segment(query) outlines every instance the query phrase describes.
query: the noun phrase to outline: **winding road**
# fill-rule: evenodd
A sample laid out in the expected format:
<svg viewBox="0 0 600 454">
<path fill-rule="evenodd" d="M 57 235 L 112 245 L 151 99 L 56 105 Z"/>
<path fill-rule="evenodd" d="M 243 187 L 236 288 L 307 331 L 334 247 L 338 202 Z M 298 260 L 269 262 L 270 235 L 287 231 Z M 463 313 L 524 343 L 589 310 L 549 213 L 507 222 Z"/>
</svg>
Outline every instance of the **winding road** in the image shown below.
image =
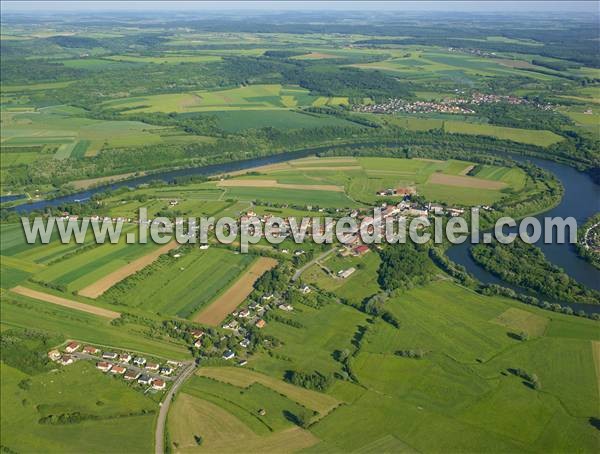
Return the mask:
<svg viewBox="0 0 600 454">
<path fill-rule="evenodd" d="M 160 404 L 160 408 L 156 425 L 155 438 L 155 454 L 164 454 L 165 452 L 164 444 L 165 434 L 165 426 L 169 408 L 175 394 L 183 383 L 195 372 L 196 364 L 192 362 L 185 366 L 184 368 L 175 380 L 172 386 L 165 396 L 164 400 Z"/>
</svg>

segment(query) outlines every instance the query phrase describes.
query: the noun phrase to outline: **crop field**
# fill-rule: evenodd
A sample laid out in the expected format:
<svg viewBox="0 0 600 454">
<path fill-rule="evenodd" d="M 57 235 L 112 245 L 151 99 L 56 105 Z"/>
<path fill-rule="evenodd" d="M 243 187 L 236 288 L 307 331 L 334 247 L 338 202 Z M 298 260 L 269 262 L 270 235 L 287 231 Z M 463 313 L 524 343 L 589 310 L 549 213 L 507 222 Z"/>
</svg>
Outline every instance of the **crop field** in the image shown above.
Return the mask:
<svg viewBox="0 0 600 454">
<path fill-rule="evenodd" d="M 268 201 L 289 204 L 328 207 L 353 207 L 358 202 L 371 204 L 378 200 L 376 192 L 387 188 L 416 187 L 417 191 L 432 200 L 443 202 L 470 205 L 492 203 L 504 197 L 503 188 L 510 188 L 518 192 L 525 188 L 525 175 L 522 170 L 515 168 L 511 169 L 485 165 L 477 167 L 477 176 L 466 175 L 474 166 L 469 162 L 451 160 L 445 161 L 387 158 L 353 158 L 323 159 L 311 158 L 260 168 L 252 169 L 257 175 L 243 176 L 219 182 L 219 186 L 227 190 L 225 197 L 246 200 Z M 345 193 L 331 189 L 344 186 Z M 311 191 L 301 187 L 311 185 Z M 267 180 L 272 187 L 268 188 Z"/>
<path fill-rule="evenodd" d="M 0 366 L 3 390 L 1 400 L 3 415 L 1 425 L 4 446 L 9 446 L 22 452 L 57 451 L 72 451 L 96 453 L 106 452 L 106 450 L 137 452 L 152 450 L 155 403 L 149 398 L 131 389 L 121 380 L 99 373 L 92 364 L 81 362 L 63 370 L 48 372 L 31 376 L 4 364 Z M 57 415 L 75 412 L 97 418 L 83 421 L 77 424 L 41 424 L 38 420 L 53 414 Z M 29 383 L 27 387 L 19 385 L 25 381 Z"/>
<path fill-rule="evenodd" d="M 53 264 L 41 271 L 34 274 L 34 278 L 40 281 L 64 286 L 69 291 L 77 291 L 82 289 L 139 258 L 146 255 L 159 247 L 151 242 L 144 244 L 139 243 L 129 244 L 125 242 L 125 235 L 121 235 L 119 243 L 115 244 L 106 243 L 82 251 Z"/>
<path fill-rule="evenodd" d="M 352 126 L 352 123 L 342 119 L 324 115 L 309 115 L 300 113 L 290 110 L 255 110 L 249 111 L 239 110 L 229 110 L 225 111 L 214 111 L 209 114 L 216 116 L 218 125 L 224 130 L 230 132 L 237 132 L 248 129 L 255 129 L 267 127 L 271 127 L 285 130 L 321 127 L 325 125 L 332 126 Z"/>
<path fill-rule="evenodd" d="M 55 157 L 61 159 L 65 159 L 70 157 L 79 158 L 96 154 L 103 146 L 112 147 L 118 147 L 137 146 L 145 144 L 160 143 L 166 140 L 157 133 L 165 128 L 144 124 L 139 122 L 94 120 L 75 116 L 73 111 L 65 111 L 58 108 L 46 108 L 34 112 L 12 113 L 2 113 L 3 126 L 1 139 L 3 147 L 27 147 L 45 145 L 53 145 L 56 150 Z"/>
<path fill-rule="evenodd" d="M 80 290 L 78 293 L 83 296 L 91 298 L 96 298 L 102 294 L 111 287 L 122 280 L 148 266 L 162 255 L 178 247 L 178 243 L 172 240 L 171 242 L 135 260 L 107 275 L 95 282 Z"/>
<path fill-rule="evenodd" d="M 189 317 L 215 299 L 240 276 L 244 273 L 253 260 L 252 256 L 234 253 L 225 249 L 213 248 L 202 250 L 194 248 L 183 250 L 179 258 L 165 256 L 153 264 L 128 278 L 104 294 L 101 299 L 110 302 L 118 302 L 130 307 L 135 307 L 148 312 Z"/>
<path fill-rule="evenodd" d="M 274 259 L 265 257 L 260 257 L 245 271 L 238 273 L 239 278 L 228 288 L 225 284 L 219 288 L 226 290 L 217 297 L 211 304 L 200 311 L 194 320 L 200 323 L 212 326 L 216 326 L 224 320 L 230 312 L 234 311 L 248 296 L 252 292 L 254 283 L 266 272 L 275 266 L 278 262 Z"/>
<path fill-rule="evenodd" d="M 215 91 L 198 91 L 186 93 L 156 95 L 127 99 L 128 98 L 105 102 L 104 105 L 109 108 L 126 109 L 126 114 L 144 112 L 204 112 L 241 111 L 248 110 L 252 111 L 279 110 L 288 109 L 300 106 L 317 105 L 315 106 L 342 104 L 347 103 L 347 99 L 330 97 L 316 97 L 309 95 L 307 90 L 292 86 L 283 86 L 279 84 L 257 84 L 232 89 Z M 303 119 L 308 123 L 308 119 Z"/>
</svg>

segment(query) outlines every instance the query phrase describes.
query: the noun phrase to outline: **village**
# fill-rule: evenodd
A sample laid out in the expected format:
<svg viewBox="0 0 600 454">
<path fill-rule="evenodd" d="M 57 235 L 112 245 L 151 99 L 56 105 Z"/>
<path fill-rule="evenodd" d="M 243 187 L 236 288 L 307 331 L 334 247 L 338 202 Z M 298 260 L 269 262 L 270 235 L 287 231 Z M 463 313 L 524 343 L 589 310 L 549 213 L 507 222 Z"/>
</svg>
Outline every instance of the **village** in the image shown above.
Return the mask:
<svg viewBox="0 0 600 454">
<path fill-rule="evenodd" d="M 100 372 L 122 377 L 125 381 L 138 384 L 147 391 L 164 391 L 169 383 L 176 377 L 183 363 L 172 360 L 168 360 L 162 364 L 157 360 L 149 361 L 145 356 L 136 356 L 123 351 L 106 351 L 92 345 L 85 345 L 77 341 L 68 341 L 64 348 L 56 348 L 48 352 L 48 358 L 52 361 L 63 366 L 68 366 L 77 361 L 96 361 L 96 367 Z"/>
<path fill-rule="evenodd" d="M 471 115 L 477 113 L 474 109 L 468 106 L 497 103 L 506 103 L 512 105 L 530 105 L 543 110 L 549 110 L 554 107 L 549 104 L 542 104 L 531 101 L 527 99 L 514 96 L 506 95 L 486 94 L 478 92 L 474 92 L 470 98 L 447 98 L 441 101 L 417 101 L 411 102 L 398 98 L 390 98 L 385 102 L 373 104 L 365 104 L 355 105 L 351 108 L 357 112 L 383 114 L 406 113 L 414 114 L 429 113 L 457 114 L 464 115 Z"/>
</svg>

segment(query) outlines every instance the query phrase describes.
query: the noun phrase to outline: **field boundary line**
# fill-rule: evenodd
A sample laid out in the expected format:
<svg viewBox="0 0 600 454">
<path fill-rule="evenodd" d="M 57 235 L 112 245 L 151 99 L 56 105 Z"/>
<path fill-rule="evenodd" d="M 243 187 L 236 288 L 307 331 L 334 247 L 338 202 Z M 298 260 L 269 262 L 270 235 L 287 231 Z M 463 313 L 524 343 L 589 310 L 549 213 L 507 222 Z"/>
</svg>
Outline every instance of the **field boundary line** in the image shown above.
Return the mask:
<svg viewBox="0 0 600 454">
<path fill-rule="evenodd" d="M 20 286 L 17 286 L 9 290 L 15 293 L 38 300 L 65 307 L 78 310 L 99 316 L 111 319 L 115 319 L 120 317 L 121 313 L 110 310 L 68 299 L 58 296 L 46 293 Z"/>
</svg>

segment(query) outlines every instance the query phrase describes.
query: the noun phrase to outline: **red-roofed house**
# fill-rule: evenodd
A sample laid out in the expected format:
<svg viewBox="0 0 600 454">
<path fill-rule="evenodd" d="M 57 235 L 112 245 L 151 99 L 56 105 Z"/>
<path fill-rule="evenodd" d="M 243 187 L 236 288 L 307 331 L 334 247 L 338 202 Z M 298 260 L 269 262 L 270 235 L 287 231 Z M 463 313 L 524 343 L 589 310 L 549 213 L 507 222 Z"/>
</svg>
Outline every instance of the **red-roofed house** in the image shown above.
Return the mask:
<svg viewBox="0 0 600 454">
<path fill-rule="evenodd" d="M 76 342 L 71 342 L 65 347 L 65 351 L 68 353 L 72 353 L 78 350 L 81 346 L 82 345 Z"/>
</svg>

